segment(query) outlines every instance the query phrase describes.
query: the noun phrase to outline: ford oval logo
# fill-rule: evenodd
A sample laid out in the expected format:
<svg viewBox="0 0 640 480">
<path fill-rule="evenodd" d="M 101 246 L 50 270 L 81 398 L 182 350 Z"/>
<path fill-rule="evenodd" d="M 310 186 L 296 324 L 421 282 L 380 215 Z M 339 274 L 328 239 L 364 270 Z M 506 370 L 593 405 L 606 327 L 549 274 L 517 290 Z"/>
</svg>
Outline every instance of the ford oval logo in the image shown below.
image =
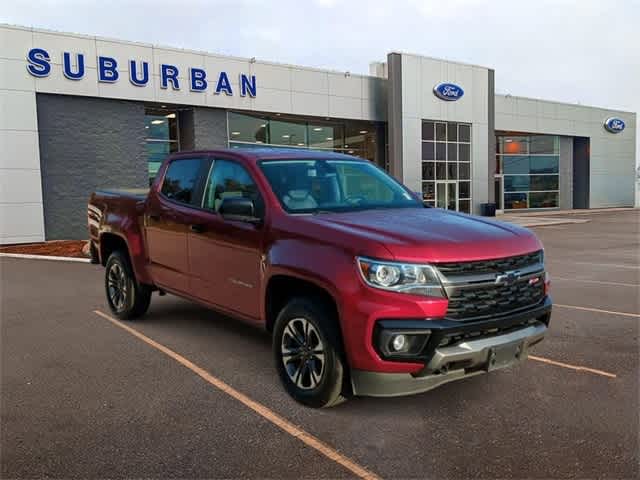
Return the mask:
<svg viewBox="0 0 640 480">
<path fill-rule="evenodd" d="M 625 128 L 625 123 L 622 119 L 614 117 L 610 117 L 605 121 L 604 126 L 606 130 L 612 133 L 618 133 L 622 132 Z"/>
<path fill-rule="evenodd" d="M 440 83 L 434 87 L 434 94 L 439 98 L 446 101 L 455 101 L 460 99 L 464 94 L 464 90 L 460 86 L 450 83 Z"/>
</svg>

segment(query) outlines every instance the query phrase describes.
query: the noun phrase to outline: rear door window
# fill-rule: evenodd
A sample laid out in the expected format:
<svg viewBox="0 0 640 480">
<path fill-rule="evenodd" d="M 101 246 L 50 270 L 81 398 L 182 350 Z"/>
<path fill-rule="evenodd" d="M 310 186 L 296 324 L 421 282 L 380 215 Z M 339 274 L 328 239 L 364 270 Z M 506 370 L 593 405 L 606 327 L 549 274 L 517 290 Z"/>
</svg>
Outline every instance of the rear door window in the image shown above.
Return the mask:
<svg viewBox="0 0 640 480">
<path fill-rule="evenodd" d="M 161 192 L 164 196 L 171 200 L 182 203 L 192 205 L 200 205 L 200 200 L 199 190 L 201 190 L 201 178 L 203 178 L 203 169 L 207 167 L 208 161 L 204 158 L 187 158 L 173 160 L 169 165 L 163 181 Z"/>
</svg>

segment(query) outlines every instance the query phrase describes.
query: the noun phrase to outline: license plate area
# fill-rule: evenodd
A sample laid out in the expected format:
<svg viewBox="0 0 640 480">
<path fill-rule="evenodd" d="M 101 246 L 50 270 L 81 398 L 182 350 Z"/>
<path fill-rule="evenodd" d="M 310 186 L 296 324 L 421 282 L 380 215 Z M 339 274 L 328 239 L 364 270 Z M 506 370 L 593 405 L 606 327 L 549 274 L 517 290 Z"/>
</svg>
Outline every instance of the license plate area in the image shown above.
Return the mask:
<svg viewBox="0 0 640 480">
<path fill-rule="evenodd" d="M 520 342 L 503 345 L 490 348 L 489 351 L 487 366 L 487 371 L 497 370 L 508 367 L 516 363 L 520 360 L 522 353 L 522 345 L 521 341 Z"/>
</svg>

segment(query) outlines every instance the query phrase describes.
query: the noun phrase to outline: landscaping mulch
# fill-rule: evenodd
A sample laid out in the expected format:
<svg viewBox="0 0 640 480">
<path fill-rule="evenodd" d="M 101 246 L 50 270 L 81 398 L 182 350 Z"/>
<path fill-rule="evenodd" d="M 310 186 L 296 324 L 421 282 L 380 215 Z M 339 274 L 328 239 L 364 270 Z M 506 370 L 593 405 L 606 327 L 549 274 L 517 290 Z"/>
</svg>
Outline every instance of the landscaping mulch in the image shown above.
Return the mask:
<svg viewBox="0 0 640 480">
<path fill-rule="evenodd" d="M 87 241 L 81 240 L 61 240 L 59 241 L 51 241 L 38 243 L 10 245 L 0 246 L 0 253 L 11 253 L 50 256 L 70 257 L 79 258 L 88 258 Z"/>
</svg>

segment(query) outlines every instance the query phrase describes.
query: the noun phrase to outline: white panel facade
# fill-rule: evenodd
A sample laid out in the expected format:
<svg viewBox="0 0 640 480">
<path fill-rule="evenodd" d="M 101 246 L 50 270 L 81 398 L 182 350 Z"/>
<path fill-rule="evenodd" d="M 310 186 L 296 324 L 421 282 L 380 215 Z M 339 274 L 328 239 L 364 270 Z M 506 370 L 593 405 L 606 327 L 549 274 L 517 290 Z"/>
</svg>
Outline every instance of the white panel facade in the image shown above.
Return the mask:
<svg viewBox="0 0 640 480">
<path fill-rule="evenodd" d="M 472 144 L 471 157 L 472 179 L 472 213 L 479 212 L 479 205 L 488 201 L 488 158 L 489 108 L 489 69 L 475 66 L 401 53 L 402 82 L 403 182 L 414 191 L 422 191 L 421 125 L 423 120 L 430 120 L 467 123 L 472 125 Z M 464 91 L 463 97 L 456 101 L 445 101 L 434 95 L 433 88 L 438 84 L 444 82 L 459 85 Z"/>
<path fill-rule="evenodd" d="M 626 206 L 634 206 L 635 200 L 636 145 L 635 140 L 637 118 L 636 113 L 576 105 L 504 95 L 495 95 L 495 129 L 500 130 L 568 136 L 588 137 L 590 141 L 590 208 Z M 621 133 L 610 133 L 604 127 L 605 120 L 611 117 L 621 118 L 627 125 Z"/>
<path fill-rule="evenodd" d="M 36 103 L 35 92 L 35 80 L 26 72 L 24 60 L 27 51 L 33 47 L 33 33 L 30 29 L 13 28 L 0 28 L 0 244 L 35 242 L 44 240 L 44 230 Z"/>
</svg>

